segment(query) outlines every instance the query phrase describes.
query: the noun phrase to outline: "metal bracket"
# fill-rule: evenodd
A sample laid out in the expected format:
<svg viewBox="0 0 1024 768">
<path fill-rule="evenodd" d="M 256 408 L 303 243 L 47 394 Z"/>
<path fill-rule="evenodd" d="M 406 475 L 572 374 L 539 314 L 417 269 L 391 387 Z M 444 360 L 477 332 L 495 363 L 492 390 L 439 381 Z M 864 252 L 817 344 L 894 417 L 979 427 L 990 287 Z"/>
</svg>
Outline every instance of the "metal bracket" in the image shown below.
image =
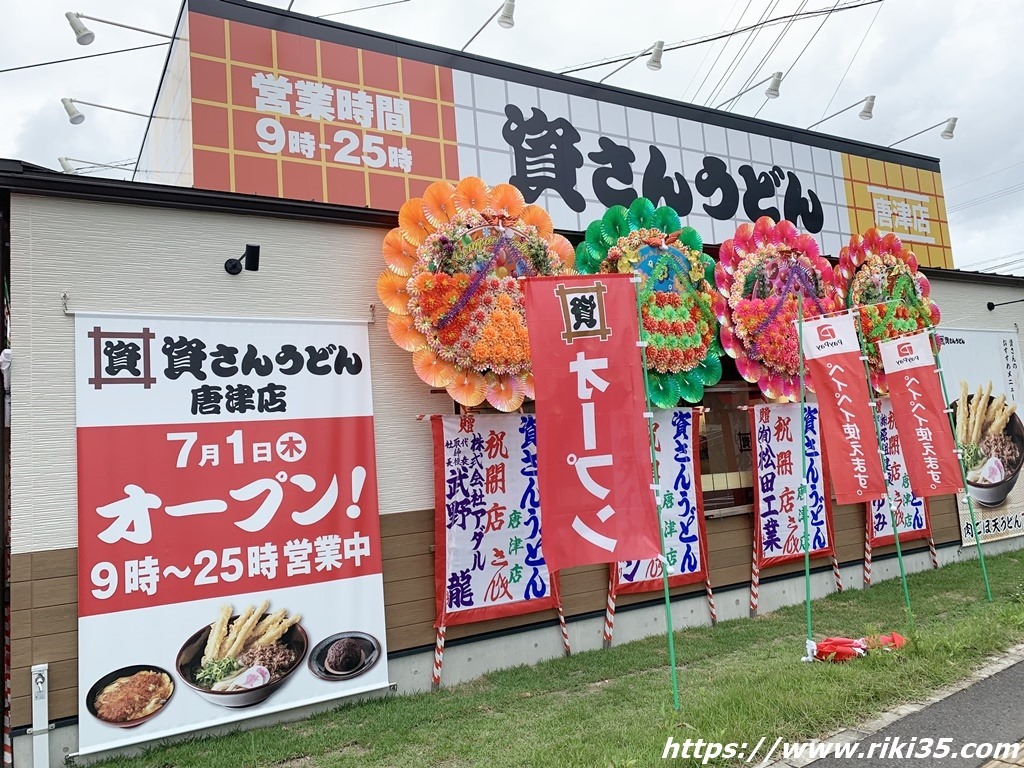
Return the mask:
<svg viewBox="0 0 1024 768">
<path fill-rule="evenodd" d="M 32 735 L 33 733 L 42 732 L 44 729 L 34 729 L 30 727 L 26 729 L 25 733 L 28 735 Z M 56 725 L 52 723 L 47 726 L 46 731 L 51 731 L 55 729 Z"/>
<path fill-rule="evenodd" d="M 375 304 L 370 302 L 369 309 L 369 319 L 368 324 L 376 324 L 375 309 Z"/>
<path fill-rule="evenodd" d="M 388 687 L 391 692 L 396 693 L 397 693 L 398 689 L 398 683 L 394 682 L 390 683 L 389 683 Z"/>
<path fill-rule="evenodd" d="M 60 295 L 62 310 L 65 315 L 70 315 L 68 308 L 69 295 L 67 291 L 62 291 Z"/>
</svg>

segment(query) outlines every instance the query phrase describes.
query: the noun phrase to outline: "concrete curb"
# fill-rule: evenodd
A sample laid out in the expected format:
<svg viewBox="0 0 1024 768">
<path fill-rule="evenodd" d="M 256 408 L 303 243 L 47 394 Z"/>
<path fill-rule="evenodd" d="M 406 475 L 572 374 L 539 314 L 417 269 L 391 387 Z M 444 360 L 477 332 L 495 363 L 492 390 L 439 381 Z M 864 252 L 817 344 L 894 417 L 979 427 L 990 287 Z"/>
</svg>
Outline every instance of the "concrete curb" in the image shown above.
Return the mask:
<svg viewBox="0 0 1024 768">
<path fill-rule="evenodd" d="M 890 710 L 878 717 L 863 723 L 854 728 L 843 729 L 818 740 L 823 743 L 853 743 L 861 741 L 906 716 L 922 710 L 991 676 L 1019 662 L 1024 661 L 1024 643 L 1011 648 L 1001 655 L 989 657 L 984 665 L 962 681 L 941 689 L 923 702 L 904 704 Z M 802 768 L 812 763 L 815 759 L 801 758 L 788 761 L 778 760 L 760 768 Z"/>
</svg>

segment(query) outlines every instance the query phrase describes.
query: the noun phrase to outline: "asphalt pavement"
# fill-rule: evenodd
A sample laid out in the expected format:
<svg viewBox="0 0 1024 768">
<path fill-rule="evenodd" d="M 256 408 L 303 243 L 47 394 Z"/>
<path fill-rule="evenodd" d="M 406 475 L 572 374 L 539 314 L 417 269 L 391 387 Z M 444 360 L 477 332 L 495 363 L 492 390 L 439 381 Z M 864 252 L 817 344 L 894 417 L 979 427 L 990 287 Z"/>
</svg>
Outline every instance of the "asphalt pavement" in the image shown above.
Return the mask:
<svg viewBox="0 0 1024 768">
<path fill-rule="evenodd" d="M 1019 662 L 962 690 L 892 723 L 859 742 L 859 754 L 866 754 L 872 743 L 907 744 L 916 737 L 914 759 L 909 759 L 905 749 L 902 757 L 845 758 L 825 757 L 810 764 L 816 768 L 894 768 L 907 765 L 917 768 L 928 768 L 932 766 L 956 766 L 960 768 L 974 768 L 989 764 L 993 758 L 959 757 L 959 750 L 967 743 L 1019 743 L 1024 737 L 1024 662 Z M 927 737 L 935 740 L 934 750 L 943 738 L 949 749 L 949 756 L 942 758 L 931 757 L 919 758 Z M 1017 759 L 1007 758 L 1007 762 L 1017 762 L 1024 754 L 1023 748 Z M 876 746 L 876 755 L 882 751 Z"/>
</svg>

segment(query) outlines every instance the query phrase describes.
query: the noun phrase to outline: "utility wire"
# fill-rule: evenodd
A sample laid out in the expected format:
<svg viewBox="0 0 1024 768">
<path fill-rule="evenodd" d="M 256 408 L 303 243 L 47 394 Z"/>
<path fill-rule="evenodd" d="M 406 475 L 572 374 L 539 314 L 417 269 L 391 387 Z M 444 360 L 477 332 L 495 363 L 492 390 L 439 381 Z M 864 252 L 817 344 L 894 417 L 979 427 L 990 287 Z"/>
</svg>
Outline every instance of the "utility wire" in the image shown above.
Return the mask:
<svg viewBox="0 0 1024 768">
<path fill-rule="evenodd" d="M 53 60 L 3 69 L 0 69 L 0 74 L 17 71 L 82 60 L 147 49 L 170 45 L 171 41 L 163 42 L 128 48 L 62 59 Z"/>
<path fill-rule="evenodd" d="M 836 0 L 829 14 L 826 14 L 821 23 L 798 54 L 796 58 L 786 71 L 785 77 L 789 77 L 792 72 L 817 35 L 819 34 L 831 14 L 831 11 L 835 11 L 841 0 Z M 756 118 L 768 103 L 770 99 L 766 98 L 753 116 Z"/>
<path fill-rule="evenodd" d="M 753 45 L 754 42 L 763 30 L 763 23 L 778 5 L 779 0 L 772 0 L 771 4 L 766 6 L 758 21 L 758 25 L 749 32 L 740 49 L 730 62 L 725 71 L 719 79 L 715 87 L 704 101 L 705 105 L 711 106 L 724 89 L 728 81 L 732 76 Z"/>
<path fill-rule="evenodd" d="M 884 0 L 879 3 L 874 16 L 868 26 L 855 52 L 821 115 L 821 118 L 824 118 L 832 104 L 841 86 L 849 72 L 870 32 L 870 31 L 878 17 Z"/>
<path fill-rule="evenodd" d="M 1018 192 L 1024 190 L 1024 183 L 1003 188 L 953 206 L 947 208 L 947 213 L 959 212 L 983 203 L 990 202 Z"/>
<path fill-rule="evenodd" d="M 972 262 L 972 266 L 982 265 L 994 262 L 1000 262 L 1012 256 L 1024 255 L 1024 251 L 1016 252 L 1002 255 Z"/>
<path fill-rule="evenodd" d="M 996 170 L 968 180 L 952 186 L 945 188 L 946 192 L 967 185 L 984 178 L 992 176 L 1014 167 L 1024 164 L 1024 161 L 1020 161 Z"/>
<path fill-rule="evenodd" d="M 742 34 L 758 26 L 773 26 L 784 22 L 793 17 L 802 19 L 807 18 L 814 18 L 834 12 L 840 12 L 880 4 L 885 0 L 859 0 L 833 9 L 819 9 L 798 14 L 789 14 L 765 21 L 765 22 L 734 29 L 728 32 L 709 35 L 688 42 L 684 41 L 665 46 L 664 51 L 677 50 L 692 47 Z M 633 58 L 633 52 L 605 59 L 572 66 L 558 70 L 559 74 L 568 74 L 596 68 L 610 64 L 626 62 Z"/>
<path fill-rule="evenodd" d="M 708 48 L 704 56 L 699 65 L 695 68 L 691 79 L 681 93 L 684 95 L 689 92 L 690 87 L 703 67 L 711 53 L 712 48 Z M 728 44 L 724 43 L 714 62 L 705 75 L 697 91 L 705 84 L 710 73 L 714 68 Z M 734 0 L 733 4 L 724 20 L 722 27 L 719 31 L 725 32 L 729 23 L 729 19 L 739 0 Z M 739 23 L 749 8 L 752 0 L 747 0 L 747 4 L 735 23 Z"/>
<path fill-rule="evenodd" d="M 790 20 L 783 28 L 772 44 L 762 57 L 756 66 L 752 69 L 750 73 L 739 89 L 741 91 L 751 85 L 759 72 L 760 72 L 771 56 L 777 49 L 795 22 L 794 20 Z M 802 12 L 806 7 L 808 0 L 801 0 L 801 4 L 797 7 L 796 12 Z"/>
</svg>

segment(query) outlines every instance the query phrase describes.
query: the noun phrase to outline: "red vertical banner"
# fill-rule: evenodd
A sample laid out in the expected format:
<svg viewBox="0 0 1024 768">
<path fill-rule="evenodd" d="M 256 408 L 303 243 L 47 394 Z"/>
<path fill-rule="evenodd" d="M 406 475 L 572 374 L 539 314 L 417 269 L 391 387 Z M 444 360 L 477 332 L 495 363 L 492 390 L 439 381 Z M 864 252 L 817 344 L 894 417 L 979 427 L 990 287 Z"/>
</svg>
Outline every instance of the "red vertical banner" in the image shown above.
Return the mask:
<svg viewBox="0 0 1024 768">
<path fill-rule="evenodd" d="M 820 409 L 822 437 L 833 473 L 833 485 L 837 504 L 858 503 L 886 497 L 886 484 L 879 456 L 879 449 L 868 385 L 853 317 L 848 313 L 836 317 L 805 321 L 803 325 L 803 350 Z"/>
<path fill-rule="evenodd" d="M 529 278 L 525 282 L 526 311 L 536 392 L 538 482 L 545 488 L 544 547 L 548 566 L 552 571 L 580 565 L 652 558 L 660 554 L 658 518 L 652 486 L 651 450 L 645 417 L 646 402 L 639 342 L 636 294 L 631 275 L 607 275 Z"/>
<path fill-rule="evenodd" d="M 915 450 L 905 452 L 906 470 L 912 491 L 921 498 L 962 491 L 962 477 L 951 427 L 945 412 L 945 403 L 928 333 L 924 331 L 915 335 L 878 343 L 889 387 L 893 414 L 900 434 L 914 443 Z"/>
</svg>

